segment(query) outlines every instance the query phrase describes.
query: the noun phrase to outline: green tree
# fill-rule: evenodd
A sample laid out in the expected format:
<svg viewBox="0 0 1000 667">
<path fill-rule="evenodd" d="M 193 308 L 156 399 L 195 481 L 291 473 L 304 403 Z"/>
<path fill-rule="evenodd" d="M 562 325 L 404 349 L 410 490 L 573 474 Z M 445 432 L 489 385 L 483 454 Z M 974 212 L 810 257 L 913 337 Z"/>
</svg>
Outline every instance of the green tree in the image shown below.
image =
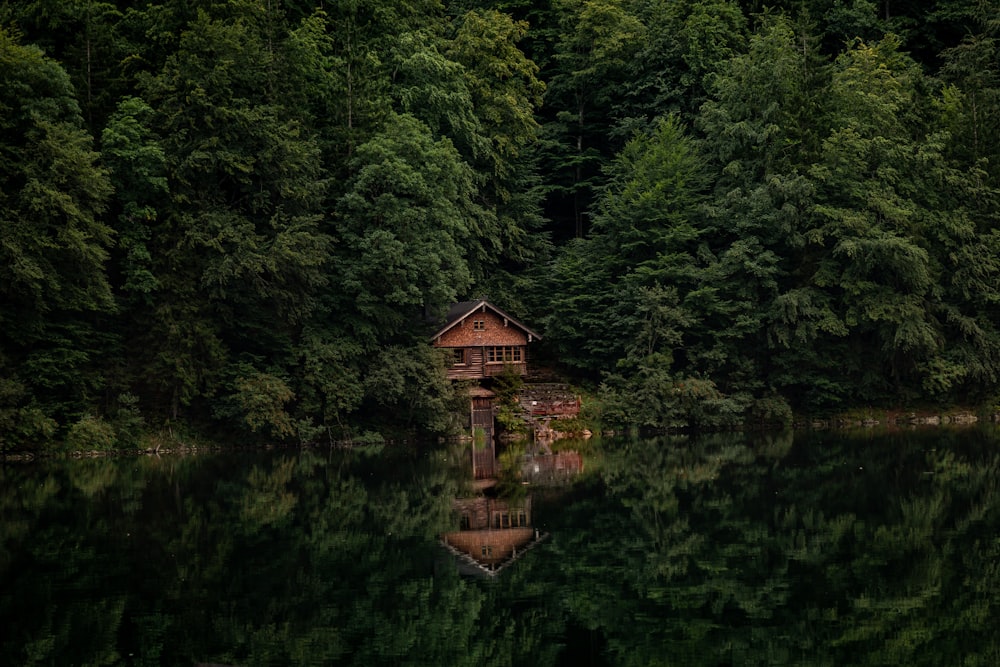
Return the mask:
<svg viewBox="0 0 1000 667">
<path fill-rule="evenodd" d="M 484 215 L 474 203 L 476 190 L 472 172 L 448 139 L 435 140 L 427 126 L 410 115 L 392 115 L 379 133 L 356 150 L 352 163 L 354 174 L 338 204 L 337 279 L 340 301 L 336 309 L 344 314 L 350 335 L 364 341 L 389 341 L 401 334 L 414 315 L 424 312 L 440 313 L 471 285 L 471 271 L 463 251 L 481 241 L 479 225 Z"/>
<path fill-rule="evenodd" d="M 324 47 L 321 51 L 324 57 L 320 71 L 324 72 L 327 80 L 314 91 L 324 113 L 322 125 L 330 154 L 345 171 L 356 147 L 367 140 L 382 126 L 388 113 L 394 109 L 393 84 L 402 62 L 411 54 L 414 43 L 428 42 L 436 47 L 445 30 L 442 6 L 435 0 L 420 0 L 411 3 L 377 2 L 353 0 L 325 8 L 323 34 Z M 464 109 L 451 109 L 457 116 L 466 113 Z"/>
<path fill-rule="evenodd" d="M 991 120 L 1000 104 L 1000 47 L 996 37 L 981 33 L 968 36 L 959 44 L 943 52 L 945 62 L 941 71 L 942 78 L 954 86 L 946 90 L 947 112 L 943 119 L 952 135 L 951 154 L 969 165 L 981 165 L 990 172 L 994 183 L 1000 175 L 996 165 L 998 161 L 997 147 L 1000 142 L 1000 131 Z"/>
<path fill-rule="evenodd" d="M 993 115 L 1000 100 L 996 42 L 987 34 L 966 37 L 961 44 L 945 52 L 942 74 L 949 83 L 934 95 L 929 113 L 929 133 L 919 151 L 916 196 L 923 210 L 915 228 L 921 243 L 931 255 L 938 291 L 932 306 L 946 344 L 936 356 L 921 362 L 919 371 L 923 392 L 940 397 L 983 397 L 991 392 L 999 372 L 993 362 L 999 340 L 991 313 L 998 299 L 996 278 L 1000 265 L 1000 237 L 994 229 L 998 200 L 995 141 L 996 128 L 984 119 Z"/>
<path fill-rule="evenodd" d="M 691 379 L 707 375 L 704 360 L 695 353 L 712 333 L 706 326 L 723 306 L 717 299 L 718 285 L 713 283 L 713 260 L 702 251 L 704 222 L 702 207 L 708 184 L 705 161 L 675 116 L 661 121 L 650 135 L 640 135 L 630 141 L 608 169 L 609 183 L 602 191 L 591 236 L 567 247 L 556 261 L 557 296 L 546 330 L 563 361 L 589 370 L 603 380 L 615 418 L 651 426 L 709 425 L 717 419 L 729 420 L 734 409 L 708 380 Z"/>
<path fill-rule="evenodd" d="M 324 321 L 318 317 L 304 329 L 296 348 L 297 358 L 294 366 L 298 404 L 297 415 L 300 421 L 299 434 L 303 440 L 317 439 L 324 434 L 332 444 L 333 439 L 347 432 L 351 420 L 362 403 L 365 393 L 362 377 L 367 347 L 361 341 L 348 337 L 346 330 L 337 332 L 334 326 L 319 326 Z M 310 427 L 316 433 L 311 438 L 306 435 Z"/>
<path fill-rule="evenodd" d="M 808 368 L 823 359 L 805 360 L 817 331 L 842 331 L 823 294 L 801 284 L 800 268 L 810 260 L 804 249 L 807 214 L 813 205 L 814 187 L 806 173 L 816 156 L 822 125 L 818 101 L 820 68 L 807 38 L 784 16 L 762 17 L 746 51 L 724 63 L 710 80 L 711 99 L 702 106 L 697 126 L 705 133 L 704 149 L 719 174 L 705 236 L 718 257 L 715 273 L 719 301 L 725 304 L 703 332 L 704 348 L 691 354 L 705 354 L 704 366 L 727 391 L 744 391 L 758 396 L 809 376 Z M 784 374 L 785 366 L 795 368 L 796 378 Z"/>
<path fill-rule="evenodd" d="M 541 195 L 534 156 L 539 126 L 534 118 L 546 86 L 537 78 L 539 68 L 519 49 L 518 44 L 528 34 L 528 26 L 496 11 L 470 11 L 459 19 L 455 34 L 447 49 L 448 56 L 462 65 L 467 89 L 484 138 L 484 150 L 467 159 L 481 177 L 480 194 L 483 207 L 492 212 L 495 230 L 483 245 L 482 269 L 476 277 L 479 282 L 486 281 L 493 298 L 502 298 L 497 292 L 517 280 L 515 273 L 524 269 L 525 265 L 543 258 L 548 250 L 547 239 L 541 232 L 540 199 Z"/>
<path fill-rule="evenodd" d="M 41 435 L 48 430 L 33 407 L 36 403 L 46 415 L 61 420 L 95 406 L 103 383 L 102 363 L 111 343 L 100 329 L 100 317 L 113 311 L 114 305 L 105 267 L 113 233 L 102 217 L 111 189 L 106 170 L 98 165 L 98 156 L 85 129 L 69 78 L 59 64 L 43 56 L 37 48 L 20 45 L 13 35 L 0 28 L 0 151 L 5 156 L 0 162 L 0 298 L 5 303 L 0 316 L 0 362 L 8 379 L 6 397 L 21 397 L 3 407 L 17 415 L 18 429 Z"/>
<path fill-rule="evenodd" d="M 161 73 L 144 81 L 144 96 L 156 111 L 154 125 L 164 151 L 171 202 L 157 237 L 155 276 L 160 284 L 159 297 L 144 315 L 148 340 L 139 339 L 140 363 L 166 413 L 174 416 L 196 396 L 214 394 L 226 364 L 252 363 L 251 358 L 287 362 L 293 336 L 317 303 L 317 290 L 324 285 L 329 238 L 319 227 L 327 184 L 321 167 L 318 143 L 301 118 L 283 104 L 285 88 L 293 89 L 302 78 L 298 58 L 286 57 L 284 36 L 271 33 L 271 23 L 249 6 L 232 19 L 214 20 L 202 12 L 183 35 L 178 51 L 169 58 Z"/>
<path fill-rule="evenodd" d="M 706 287 L 697 256 L 701 242 L 701 205 L 708 182 L 703 159 L 675 116 L 661 121 L 648 136 L 638 136 L 628 143 L 608 170 L 609 182 L 603 191 L 594 225 L 594 237 L 606 245 L 608 269 L 626 293 L 638 295 L 640 290 L 653 288 L 670 288 L 678 291 L 678 298 L 685 302 L 690 294 Z M 628 350 L 638 328 L 626 315 L 630 307 L 625 305 L 618 313 L 625 317 L 617 322 L 612 337 L 624 341 Z M 651 354 L 657 347 L 640 343 L 639 348 Z"/>
<path fill-rule="evenodd" d="M 153 234 L 168 203 L 168 184 L 166 174 L 166 161 L 161 142 L 154 135 L 150 126 L 154 116 L 154 110 L 140 98 L 126 98 L 120 102 L 118 109 L 111 117 L 102 134 L 102 156 L 110 172 L 118 208 L 118 257 L 116 262 L 121 282 L 117 287 L 123 296 L 127 306 L 136 301 L 149 302 L 158 287 L 149 246 Z"/>
<path fill-rule="evenodd" d="M 85 123 L 93 134 L 99 133 L 105 117 L 114 107 L 118 97 L 126 87 L 119 67 L 127 52 L 115 33 L 122 18 L 122 13 L 115 3 L 96 0 L 31 0 L 24 2 L 8 3 L 6 7 L 0 9 L 0 25 L 17 25 L 29 42 L 42 48 L 48 56 L 57 60 L 68 74 L 77 95 Z"/>
<path fill-rule="evenodd" d="M 872 45 L 857 43 L 837 59 L 830 88 L 831 133 L 823 142 L 821 159 L 811 172 L 818 186 L 815 228 L 807 232 L 812 243 L 822 244 L 824 251 L 816 266 L 813 283 L 833 296 L 837 315 L 850 331 L 848 348 L 836 352 L 855 380 L 855 396 L 871 399 L 906 386 L 917 362 L 937 353 L 943 341 L 927 303 L 936 280 L 928 251 L 917 242 L 915 226 L 922 212 L 912 174 L 918 174 L 923 128 L 917 99 L 922 76 L 914 63 L 898 50 L 899 40 L 891 37 Z"/>
<path fill-rule="evenodd" d="M 645 27 L 621 0 L 562 0 L 558 3 L 560 32 L 554 55 L 555 69 L 549 80 L 545 102 L 551 116 L 543 129 L 545 165 L 551 190 L 549 208 L 560 211 L 558 223 L 570 225 L 562 233 L 582 237 L 585 231 L 584 219 L 589 216 L 594 192 L 601 182 L 601 170 L 613 151 L 604 133 L 610 124 L 611 107 L 618 95 L 627 65 L 637 52 L 645 34 Z"/>
<path fill-rule="evenodd" d="M 643 0 L 633 3 L 635 13 L 646 27 L 643 44 L 627 65 L 627 78 L 623 86 L 623 98 L 615 104 L 614 115 L 617 126 L 613 131 L 618 136 L 646 126 L 665 114 L 678 113 L 685 123 L 690 123 L 708 96 L 708 82 L 725 61 L 745 49 L 746 20 L 737 3 L 726 0 L 698 1 Z"/>
</svg>

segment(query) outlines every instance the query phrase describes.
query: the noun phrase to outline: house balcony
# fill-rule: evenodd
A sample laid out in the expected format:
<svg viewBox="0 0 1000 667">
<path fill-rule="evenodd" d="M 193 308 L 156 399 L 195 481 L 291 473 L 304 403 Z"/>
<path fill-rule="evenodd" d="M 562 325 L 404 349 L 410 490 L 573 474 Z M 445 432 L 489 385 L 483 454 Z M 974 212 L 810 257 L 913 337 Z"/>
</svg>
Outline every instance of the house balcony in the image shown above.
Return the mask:
<svg viewBox="0 0 1000 667">
<path fill-rule="evenodd" d="M 494 377 L 503 374 L 506 368 L 511 368 L 519 375 L 524 377 L 527 373 L 527 364 L 524 362 L 508 362 L 506 363 L 488 363 L 466 364 L 455 364 L 448 369 L 447 376 L 449 380 L 476 379 L 481 379 Z"/>
</svg>

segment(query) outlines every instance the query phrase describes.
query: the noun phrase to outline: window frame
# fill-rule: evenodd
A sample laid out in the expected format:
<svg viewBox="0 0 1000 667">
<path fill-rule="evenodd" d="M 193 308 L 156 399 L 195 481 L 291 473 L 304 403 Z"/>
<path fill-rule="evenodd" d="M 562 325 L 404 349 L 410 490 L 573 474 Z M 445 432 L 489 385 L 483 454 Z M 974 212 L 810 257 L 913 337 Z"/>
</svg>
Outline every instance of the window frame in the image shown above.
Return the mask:
<svg viewBox="0 0 1000 667">
<path fill-rule="evenodd" d="M 523 351 L 523 346 L 516 346 L 503 345 L 499 346 L 487 346 L 486 351 L 486 364 L 496 364 L 513 363 L 511 364 L 523 363 L 524 356 Z"/>
</svg>

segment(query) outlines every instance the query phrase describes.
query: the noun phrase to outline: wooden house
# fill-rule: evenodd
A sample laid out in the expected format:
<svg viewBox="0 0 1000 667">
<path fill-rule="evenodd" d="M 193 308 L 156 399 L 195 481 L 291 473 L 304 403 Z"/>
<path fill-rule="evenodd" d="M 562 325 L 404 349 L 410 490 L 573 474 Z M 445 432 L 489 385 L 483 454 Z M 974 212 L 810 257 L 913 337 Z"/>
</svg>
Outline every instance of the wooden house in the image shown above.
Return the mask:
<svg viewBox="0 0 1000 667">
<path fill-rule="evenodd" d="M 540 335 L 487 301 L 480 300 L 457 303 L 448 312 L 444 325 L 433 335 L 433 346 L 450 350 L 454 358 L 448 372 L 449 380 L 479 380 L 491 378 L 504 372 L 504 368 L 511 368 L 523 377 L 527 372 L 527 344 L 542 339 Z"/>
</svg>

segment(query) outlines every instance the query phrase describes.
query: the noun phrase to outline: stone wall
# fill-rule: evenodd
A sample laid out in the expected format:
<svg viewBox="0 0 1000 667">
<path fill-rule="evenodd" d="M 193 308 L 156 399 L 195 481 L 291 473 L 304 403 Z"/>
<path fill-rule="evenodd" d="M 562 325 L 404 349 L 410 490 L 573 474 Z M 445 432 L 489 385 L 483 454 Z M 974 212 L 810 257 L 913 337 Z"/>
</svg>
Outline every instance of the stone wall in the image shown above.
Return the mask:
<svg viewBox="0 0 1000 667">
<path fill-rule="evenodd" d="M 524 411 L 533 417 L 569 418 L 578 416 L 581 404 L 579 397 L 568 385 L 560 383 L 533 383 L 524 385 L 520 397 L 520 404 Z"/>
</svg>

